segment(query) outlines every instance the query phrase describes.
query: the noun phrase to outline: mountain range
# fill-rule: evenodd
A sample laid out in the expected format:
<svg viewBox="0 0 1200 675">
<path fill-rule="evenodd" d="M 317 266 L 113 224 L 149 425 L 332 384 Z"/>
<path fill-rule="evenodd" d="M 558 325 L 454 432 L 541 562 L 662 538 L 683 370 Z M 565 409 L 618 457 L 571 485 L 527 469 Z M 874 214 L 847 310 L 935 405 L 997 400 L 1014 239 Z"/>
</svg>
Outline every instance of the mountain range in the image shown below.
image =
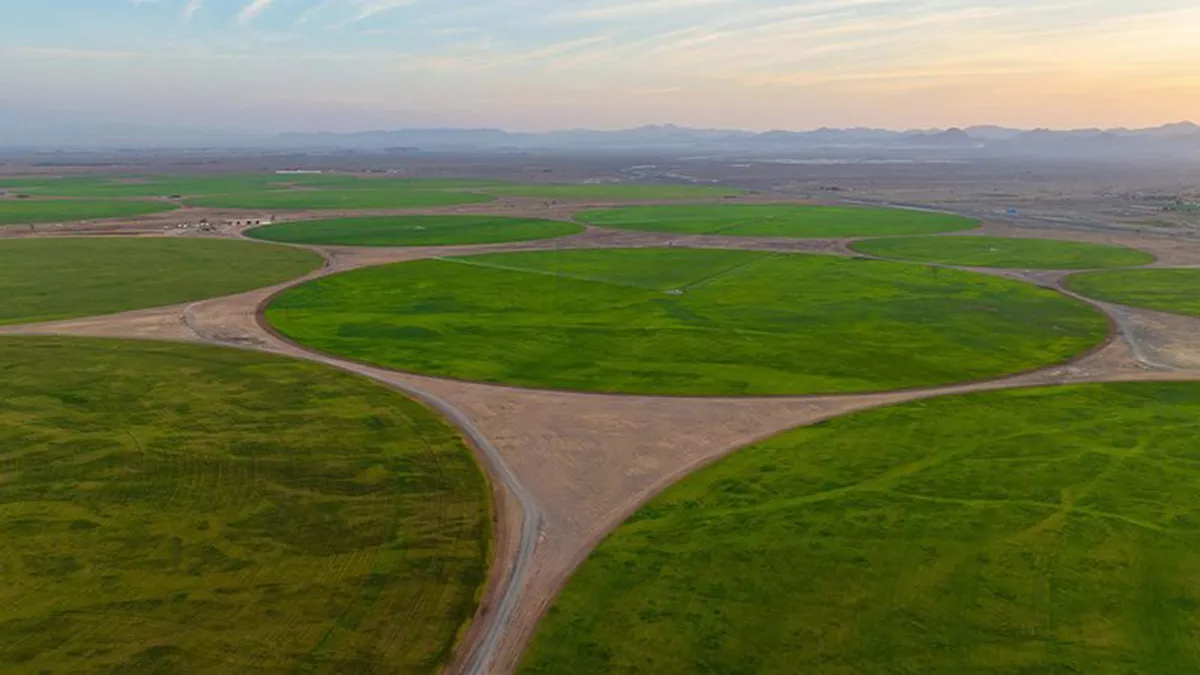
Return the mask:
<svg viewBox="0 0 1200 675">
<path fill-rule="evenodd" d="M 398 152 L 421 150 L 475 150 L 508 151 L 562 149 L 609 151 L 674 151 L 728 154 L 784 154 L 801 151 L 861 152 L 866 151 L 910 153 L 920 151 L 969 156 L 1022 156 L 1115 158 L 1162 157 L 1200 160 L 1200 126 L 1189 121 L 1150 128 L 1134 129 L 1026 130 L 996 126 L 901 131 L 867 128 L 824 128 L 808 131 L 777 130 L 758 133 L 737 130 L 697 129 L 672 125 L 656 125 L 616 131 L 571 130 L 541 133 L 515 133 L 494 129 L 412 129 L 341 134 L 284 134 L 273 139 L 283 147 Z"/>
<path fill-rule="evenodd" d="M 898 131 L 870 128 L 823 128 L 806 131 L 779 130 L 758 132 L 724 129 L 698 129 L 667 124 L 612 131 L 578 129 L 548 132 L 510 132 L 499 129 L 428 128 L 369 131 L 353 133 L 314 133 L 252 134 L 129 124 L 31 124 L 29 119 L 6 120 L 0 115 L 0 148 L 47 149 L 163 149 L 184 148 L 391 153 L 424 152 L 529 152 L 533 151 L 646 152 L 675 152 L 726 155 L 782 156 L 792 153 L 831 153 L 936 154 L 956 157 L 1019 156 L 1108 159 L 1139 158 L 1200 159 L 1200 126 L 1188 121 L 1142 129 L 1027 130 L 995 126 Z"/>
</svg>

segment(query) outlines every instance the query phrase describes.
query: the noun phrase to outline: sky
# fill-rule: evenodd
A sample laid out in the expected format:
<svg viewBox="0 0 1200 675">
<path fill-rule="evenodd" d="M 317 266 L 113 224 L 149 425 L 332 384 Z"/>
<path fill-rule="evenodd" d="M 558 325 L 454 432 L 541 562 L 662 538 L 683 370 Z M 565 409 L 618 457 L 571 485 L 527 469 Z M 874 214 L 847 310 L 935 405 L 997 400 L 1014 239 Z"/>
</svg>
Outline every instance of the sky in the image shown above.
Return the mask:
<svg viewBox="0 0 1200 675">
<path fill-rule="evenodd" d="M 410 127 L 498 127 L 514 130 L 629 127 L 655 123 L 758 130 L 864 126 L 904 129 L 994 124 L 1058 128 L 1148 126 L 1200 117 L 1200 4 L 1193 0 L 0 0 L 0 110 L 45 120 L 75 118 L 249 131 L 342 131 Z"/>
</svg>

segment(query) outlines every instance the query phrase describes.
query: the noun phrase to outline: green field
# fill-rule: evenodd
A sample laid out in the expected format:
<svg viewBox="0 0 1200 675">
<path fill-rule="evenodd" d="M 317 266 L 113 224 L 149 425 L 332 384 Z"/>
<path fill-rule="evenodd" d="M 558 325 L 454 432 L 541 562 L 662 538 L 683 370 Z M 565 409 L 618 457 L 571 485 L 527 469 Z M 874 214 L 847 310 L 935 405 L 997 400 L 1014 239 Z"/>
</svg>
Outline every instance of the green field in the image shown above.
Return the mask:
<svg viewBox="0 0 1200 675">
<path fill-rule="evenodd" d="M 345 174 L 278 174 L 274 173 L 234 174 L 211 174 L 169 175 L 88 175 L 59 177 L 0 178 L 0 190 L 29 194 L 72 197 L 153 197 L 178 196 L 190 197 L 236 193 L 269 192 L 292 186 L 315 189 L 469 189 L 508 185 L 497 181 L 462 179 L 409 179 L 389 177 L 367 177 Z"/>
<path fill-rule="evenodd" d="M 994 377 L 1062 362 L 1104 342 L 1109 324 L 1098 310 L 1049 290 L 1006 279 L 916 265 L 821 256 L 784 256 L 747 251 L 643 249 L 515 253 L 420 261 L 351 272 L 309 282 L 286 292 L 268 307 L 268 320 L 288 337 L 319 350 L 412 372 L 529 387 L 662 395 L 753 395 L 855 392 L 936 385 Z"/>
<path fill-rule="evenodd" d="M 188 204 L 194 206 L 217 208 L 288 210 L 327 210 L 427 208 L 491 202 L 493 197 L 476 193 L 445 190 L 393 189 L 365 189 L 259 191 L 218 195 L 189 199 Z"/>
<path fill-rule="evenodd" d="M 490 216 L 450 215 L 446 216 L 397 216 L 306 221 L 276 224 L 252 229 L 246 233 L 249 237 L 278 242 L 314 245 L 378 246 L 424 246 L 477 244 L 524 241 L 566 236 L 583 232 L 584 228 L 576 224 L 558 221 Z"/>
<path fill-rule="evenodd" d="M 1157 260 L 1153 255 L 1125 247 L 1056 240 L 958 236 L 954 237 L 922 237 L 866 240 L 853 243 L 851 247 L 858 252 L 885 258 L 922 262 L 979 267 L 1038 269 L 1095 269 L 1113 267 L 1130 267 L 1150 264 Z"/>
<path fill-rule="evenodd" d="M 0 199 L 0 226 L 41 224 L 112 218 L 127 218 L 171 211 L 176 208 L 173 204 L 133 201 L 106 201 L 38 200 Z"/>
<path fill-rule="evenodd" d="M 486 482 L 457 431 L 425 408 L 373 382 L 315 364 L 226 349 L 151 343 L 32 338 L 0 338 L 4 396 L 0 396 L 0 571 L 0 671 L 9 674 L 72 673 L 383 673 L 425 675 L 438 672 L 474 611 L 488 565 L 491 520 Z"/>
<path fill-rule="evenodd" d="M 579 220 L 598 226 L 618 229 L 681 234 L 797 238 L 834 238 L 931 234 L 970 229 L 978 225 L 977 221 L 958 216 L 907 210 L 779 204 L 715 204 L 709 205 L 644 206 L 584 212 L 578 216 Z"/>
<path fill-rule="evenodd" d="M 594 184 L 526 184 L 486 189 L 488 193 L 503 196 L 525 197 L 569 201 L 675 201 L 712 199 L 742 195 L 742 190 L 727 187 L 698 185 Z"/>
<path fill-rule="evenodd" d="M 1065 280 L 1065 285 L 1072 290 L 1090 298 L 1129 306 L 1200 317 L 1200 269 L 1146 269 L 1087 273 L 1072 275 Z"/>
<path fill-rule="evenodd" d="M 648 504 L 606 540 L 575 575 L 546 618 L 519 672 L 523 675 L 678 675 L 700 673 L 729 675 L 1004 674 L 1166 675 L 1200 672 L 1200 456 L 1200 384 L 1137 383 L 1003 392 L 935 400 L 867 412 L 796 430 L 740 452 L 678 484 Z"/>
<path fill-rule="evenodd" d="M 278 246 L 218 239 L 113 238 L 0 239 L 0 325 L 81 317 L 180 303 L 242 292 L 303 276 L 323 264 L 320 257 L 308 251 Z"/>
</svg>

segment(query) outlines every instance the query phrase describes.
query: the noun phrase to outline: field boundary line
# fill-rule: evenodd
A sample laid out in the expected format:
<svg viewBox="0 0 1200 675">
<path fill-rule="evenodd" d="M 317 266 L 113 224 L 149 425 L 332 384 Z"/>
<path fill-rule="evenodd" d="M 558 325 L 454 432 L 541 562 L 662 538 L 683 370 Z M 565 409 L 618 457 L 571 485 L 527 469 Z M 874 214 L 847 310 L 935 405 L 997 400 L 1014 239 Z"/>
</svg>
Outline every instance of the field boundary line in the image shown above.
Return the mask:
<svg viewBox="0 0 1200 675">
<path fill-rule="evenodd" d="M 782 257 L 780 253 L 767 253 L 764 255 L 753 259 L 744 263 L 739 264 L 727 269 L 697 280 L 678 288 L 677 291 L 684 292 L 705 286 L 718 280 L 733 276 L 753 266 Z"/>
</svg>

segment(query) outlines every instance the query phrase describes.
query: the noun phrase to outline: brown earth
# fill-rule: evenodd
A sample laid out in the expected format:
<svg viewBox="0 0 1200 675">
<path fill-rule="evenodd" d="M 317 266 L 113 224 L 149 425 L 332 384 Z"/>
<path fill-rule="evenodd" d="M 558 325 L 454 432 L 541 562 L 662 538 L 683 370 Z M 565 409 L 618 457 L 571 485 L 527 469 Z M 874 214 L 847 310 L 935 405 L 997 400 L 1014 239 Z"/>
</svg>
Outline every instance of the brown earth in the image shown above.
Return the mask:
<svg viewBox="0 0 1200 675">
<path fill-rule="evenodd" d="M 923 398 L 991 389 L 1087 382 L 1200 379 L 1200 320 L 1097 303 L 1114 320 L 1114 339 L 1104 347 L 1072 363 L 1001 380 L 924 390 L 860 395 L 750 399 L 637 397 L 538 391 L 429 378 L 336 359 L 282 340 L 263 325 L 260 311 L 270 297 L 300 280 L 231 297 L 115 315 L 0 329 L 0 334 L 49 334 L 179 340 L 257 349 L 316 361 L 369 377 L 414 395 L 451 417 L 472 441 L 492 478 L 499 524 L 495 565 L 482 606 L 453 666 L 450 675 L 512 673 L 538 621 L 564 583 L 595 545 L 646 501 L 682 477 L 746 445 L 788 429 L 858 410 Z M 520 250 L 674 245 L 846 254 L 844 240 L 775 240 L 618 232 L 591 228 L 584 234 L 557 240 L 499 245 L 410 249 L 329 247 L 320 249 L 329 262 L 316 276 L 362 267 L 440 255 Z M 1165 239 L 1157 235 L 1123 235 L 1122 243 L 1160 254 L 1163 265 L 1200 263 L 1200 243 Z M 465 208 L 420 211 L 494 213 L 569 219 L 580 205 L 538 205 L 512 201 Z M 1064 272 L 985 271 L 1057 288 Z M 1043 232 L 989 224 L 978 232 L 996 236 L 1039 236 Z M 1110 235 L 1054 231 L 1057 238 L 1112 242 Z"/>
</svg>

